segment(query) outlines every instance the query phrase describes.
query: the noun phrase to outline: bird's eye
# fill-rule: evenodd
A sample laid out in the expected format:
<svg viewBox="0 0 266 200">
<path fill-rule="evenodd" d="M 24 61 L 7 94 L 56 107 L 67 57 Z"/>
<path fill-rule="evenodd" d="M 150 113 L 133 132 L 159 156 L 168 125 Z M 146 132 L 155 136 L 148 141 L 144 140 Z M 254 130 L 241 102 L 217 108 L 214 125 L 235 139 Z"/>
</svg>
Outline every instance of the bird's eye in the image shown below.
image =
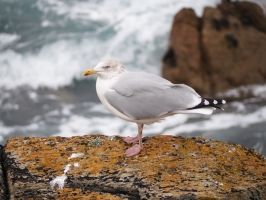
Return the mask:
<svg viewBox="0 0 266 200">
<path fill-rule="evenodd" d="M 110 68 L 110 66 L 105 66 L 102 68 L 106 69 Z"/>
</svg>

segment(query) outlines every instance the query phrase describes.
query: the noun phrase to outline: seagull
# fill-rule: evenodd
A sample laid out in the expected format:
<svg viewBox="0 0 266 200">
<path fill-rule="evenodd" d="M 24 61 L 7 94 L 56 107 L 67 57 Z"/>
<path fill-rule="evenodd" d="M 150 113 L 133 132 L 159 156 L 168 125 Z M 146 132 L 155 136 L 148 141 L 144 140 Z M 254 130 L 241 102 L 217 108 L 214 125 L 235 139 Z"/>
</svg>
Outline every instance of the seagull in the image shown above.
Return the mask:
<svg viewBox="0 0 266 200">
<path fill-rule="evenodd" d="M 97 64 L 93 69 L 88 69 L 83 72 L 83 76 L 88 76 L 94 74 L 98 75 L 96 86 L 97 95 L 102 103 L 111 113 L 120 118 L 127 121 L 136 123 L 138 127 L 138 135 L 135 137 L 126 137 L 122 140 L 129 144 L 139 142 L 125 151 L 126 157 L 130 157 L 138 154 L 143 149 L 142 136 L 143 125 L 149 125 L 160 121 L 166 117 L 178 114 L 185 114 L 194 113 L 210 115 L 217 108 L 222 109 L 218 105 L 226 103 L 225 100 L 217 99 L 203 98 L 192 88 L 183 84 L 174 84 L 167 80 L 159 76 L 144 72 L 139 72 L 127 71 L 124 65 L 119 61 L 111 59 L 105 59 Z"/>
</svg>

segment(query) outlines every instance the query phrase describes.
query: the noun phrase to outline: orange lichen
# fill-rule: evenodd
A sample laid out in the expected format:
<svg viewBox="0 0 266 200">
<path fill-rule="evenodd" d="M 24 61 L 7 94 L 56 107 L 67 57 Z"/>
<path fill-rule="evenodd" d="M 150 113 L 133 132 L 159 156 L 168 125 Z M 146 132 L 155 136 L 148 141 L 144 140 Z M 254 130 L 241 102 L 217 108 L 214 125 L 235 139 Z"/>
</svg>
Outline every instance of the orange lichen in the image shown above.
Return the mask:
<svg viewBox="0 0 266 200">
<path fill-rule="evenodd" d="M 23 163 L 31 173 L 43 176 L 47 176 L 50 180 L 57 176 L 62 175 L 67 164 L 72 165 L 65 175 L 70 174 L 75 177 L 85 176 L 96 177 L 100 175 L 105 176 L 115 173 L 121 182 L 129 176 L 133 176 L 135 180 L 140 180 L 141 184 L 153 184 L 152 188 L 156 188 L 163 193 L 170 193 L 176 196 L 181 194 L 185 191 L 197 194 L 206 199 L 211 199 L 215 197 L 221 197 L 230 192 L 232 187 L 237 188 L 241 186 L 242 190 L 248 187 L 255 187 L 259 183 L 253 180 L 259 178 L 266 183 L 266 179 L 261 176 L 266 173 L 266 159 L 255 151 L 237 145 L 200 138 L 194 139 L 169 136 L 157 136 L 144 139 L 144 148 L 142 152 L 134 157 L 126 158 L 124 153 L 128 146 L 118 136 L 113 140 L 109 140 L 108 137 L 99 135 L 91 135 L 89 136 L 67 138 L 53 137 L 45 138 L 13 138 L 8 141 L 5 150 L 14 154 L 18 163 Z M 73 194 L 73 189 L 67 188 L 55 190 L 61 199 L 69 191 Z M 97 137 L 101 137 L 102 142 L 100 146 L 91 146 L 89 142 Z M 71 153 L 83 153 L 82 156 L 70 159 Z M 72 199 L 81 199 L 80 192 L 76 192 Z M 97 199 L 98 193 L 89 193 L 90 197 Z M 80 191 L 77 187 L 76 191 Z"/>
<path fill-rule="evenodd" d="M 59 200 L 64 200 L 68 199 L 75 200 L 122 200 L 125 198 L 120 198 L 115 196 L 111 194 L 98 192 L 88 192 L 90 191 L 85 192 L 80 189 L 64 188 L 65 189 L 57 190 L 56 199 Z"/>
</svg>

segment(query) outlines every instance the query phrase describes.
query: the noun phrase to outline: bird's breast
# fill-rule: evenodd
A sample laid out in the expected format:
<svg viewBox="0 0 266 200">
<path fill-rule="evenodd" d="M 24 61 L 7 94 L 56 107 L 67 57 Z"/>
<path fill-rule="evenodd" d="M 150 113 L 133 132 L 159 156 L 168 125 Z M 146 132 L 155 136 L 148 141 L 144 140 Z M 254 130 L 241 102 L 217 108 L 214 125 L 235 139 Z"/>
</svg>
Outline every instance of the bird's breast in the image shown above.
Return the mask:
<svg viewBox="0 0 266 200">
<path fill-rule="evenodd" d="M 102 102 L 103 104 L 103 100 L 106 100 L 105 95 L 105 94 L 112 86 L 117 80 L 117 78 L 109 79 L 103 79 L 97 78 L 96 87 L 96 91 L 98 95 L 98 96 Z"/>
<path fill-rule="evenodd" d="M 127 116 L 119 111 L 110 104 L 107 100 L 105 96 L 105 94 L 112 86 L 115 82 L 116 82 L 117 78 L 109 79 L 99 79 L 98 77 L 96 84 L 96 91 L 100 100 L 105 107 L 107 109 L 113 114 L 118 117 L 128 121 L 132 121 L 132 119 Z"/>
</svg>

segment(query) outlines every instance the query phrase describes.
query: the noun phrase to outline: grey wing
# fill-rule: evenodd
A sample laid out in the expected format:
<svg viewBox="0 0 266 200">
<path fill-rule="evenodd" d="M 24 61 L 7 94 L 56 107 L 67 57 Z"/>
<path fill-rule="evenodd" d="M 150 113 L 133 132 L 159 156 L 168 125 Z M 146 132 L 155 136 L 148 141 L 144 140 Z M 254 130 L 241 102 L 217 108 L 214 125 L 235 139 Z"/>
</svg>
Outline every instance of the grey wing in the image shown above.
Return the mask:
<svg viewBox="0 0 266 200">
<path fill-rule="evenodd" d="M 133 119 L 148 119 L 161 116 L 167 113 L 171 113 L 178 110 L 184 110 L 188 108 L 191 108 L 197 105 L 201 102 L 201 97 L 191 88 L 185 85 L 181 84 L 173 84 L 166 80 L 160 77 L 151 74 L 138 72 L 128 72 L 124 75 L 122 75 L 118 82 L 109 89 L 105 94 L 107 101 L 114 107 L 121 112 Z"/>
</svg>

